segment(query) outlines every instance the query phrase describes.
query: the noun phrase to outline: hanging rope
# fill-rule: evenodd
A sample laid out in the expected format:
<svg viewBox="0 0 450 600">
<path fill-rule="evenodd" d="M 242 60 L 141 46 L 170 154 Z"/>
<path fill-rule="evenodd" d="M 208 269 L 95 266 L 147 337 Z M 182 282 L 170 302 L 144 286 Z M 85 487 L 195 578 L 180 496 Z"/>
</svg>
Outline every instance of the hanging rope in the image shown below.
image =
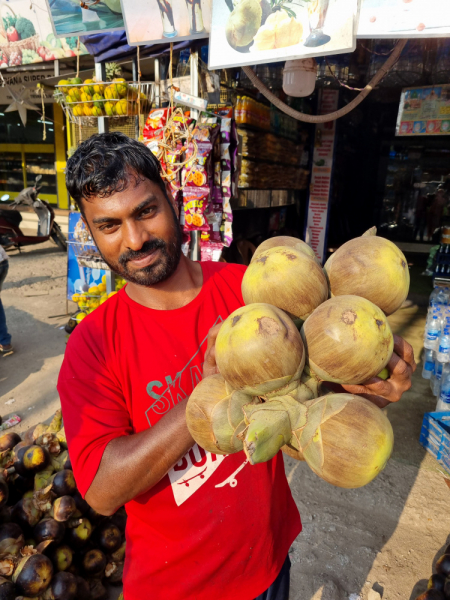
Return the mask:
<svg viewBox="0 0 450 600">
<path fill-rule="evenodd" d="M 170 42 L 170 61 L 169 65 L 170 85 L 170 107 L 171 109 L 170 111 L 172 114 L 173 110 L 173 92 L 174 94 L 173 86 L 173 42 Z"/>
<path fill-rule="evenodd" d="M 363 101 L 395 64 L 398 60 L 408 40 L 407 39 L 398 41 L 392 53 L 375 75 L 360 93 L 348 104 L 337 111 L 324 115 L 309 115 L 295 110 L 288 106 L 283 102 L 268 89 L 249 66 L 243 66 L 242 69 L 253 84 L 269 101 L 281 111 L 299 121 L 310 123 L 322 123 L 337 120 L 350 112 Z"/>
<path fill-rule="evenodd" d="M 76 75 L 77 79 L 79 77 L 80 59 L 80 39 L 78 36 L 77 41 L 77 70 Z"/>
<path fill-rule="evenodd" d="M 40 87 L 41 98 L 42 104 L 42 118 L 41 116 L 43 123 L 43 141 L 45 141 L 47 136 L 46 135 L 46 126 L 45 109 L 45 105 L 44 101 L 45 95 L 44 88 Z"/>
<path fill-rule="evenodd" d="M 141 78 L 140 55 L 140 47 L 138 44 L 137 49 L 137 59 L 138 81 L 138 139 L 140 139 L 141 135 Z"/>
</svg>

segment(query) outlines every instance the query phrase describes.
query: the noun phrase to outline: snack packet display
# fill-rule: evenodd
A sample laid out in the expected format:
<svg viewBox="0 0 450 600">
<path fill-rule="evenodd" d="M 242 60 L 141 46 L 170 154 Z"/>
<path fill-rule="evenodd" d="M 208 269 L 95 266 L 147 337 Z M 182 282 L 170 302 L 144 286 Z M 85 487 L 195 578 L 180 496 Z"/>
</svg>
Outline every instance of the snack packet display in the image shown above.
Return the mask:
<svg viewBox="0 0 450 600">
<path fill-rule="evenodd" d="M 208 208 L 210 192 L 208 188 L 185 187 L 183 191 L 183 195 L 184 231 L 204 231 L 209 232 L 210 226 L 206 218 L 206 212 Z"/>
<path fill-rule="evenodd" d="M 167 122 L 169 115 L 170 108 L 158 108 L 151 110 L 148 116 L 143 130 L 143 134 L 144 142 L 147 140 L 151 140 L 156 137 L 162 139 L 162 131 Z"/>
</svg>

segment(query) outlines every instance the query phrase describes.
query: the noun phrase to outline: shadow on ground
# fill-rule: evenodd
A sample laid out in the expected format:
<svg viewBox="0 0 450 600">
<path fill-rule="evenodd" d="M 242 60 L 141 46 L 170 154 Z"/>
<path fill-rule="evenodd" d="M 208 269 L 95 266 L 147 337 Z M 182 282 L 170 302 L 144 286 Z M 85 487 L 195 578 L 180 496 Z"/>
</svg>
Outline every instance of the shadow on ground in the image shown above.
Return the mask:
<svg viewBox="0 0 450 600">
<path fill-rule="evenodd" d="M 13 355 L 0 358 L 0 396 L 4 396 L 21 384 L 31 375 L 40 371 L 44 366 L 47 359 L 63 354 L 65 347 L 65 339 L 64 332 L 59 329 L 59 325 L 50 325 L 34 318 L 31 314 L 9 305 L 5 310 L 8 329 L 13 337 L 13 344 L 16 351 Z"/>
</svg>

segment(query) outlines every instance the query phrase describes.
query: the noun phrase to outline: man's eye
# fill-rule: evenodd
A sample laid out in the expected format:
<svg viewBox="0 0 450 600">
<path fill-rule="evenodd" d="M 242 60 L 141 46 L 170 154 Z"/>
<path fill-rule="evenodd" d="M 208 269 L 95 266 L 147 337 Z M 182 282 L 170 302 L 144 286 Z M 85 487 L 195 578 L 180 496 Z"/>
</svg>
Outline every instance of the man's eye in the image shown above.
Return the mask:
<svg viewBox="0 0 450 600">
<path fill-rule="evenodd" d="M 100 226 L 100 231 L 104 232 L 108 232 L 113 230 L 117 225 L 113 223 L 108 223 L 110 224 L 106 224 L 101 227 Z"/>
<path fill-rule="evenodd" d="M 146 208 L 141 211 L 140 216 L 146 216 L 150 215 L 154 213 L 156 207 L 152 206 Z"/>
</svg>

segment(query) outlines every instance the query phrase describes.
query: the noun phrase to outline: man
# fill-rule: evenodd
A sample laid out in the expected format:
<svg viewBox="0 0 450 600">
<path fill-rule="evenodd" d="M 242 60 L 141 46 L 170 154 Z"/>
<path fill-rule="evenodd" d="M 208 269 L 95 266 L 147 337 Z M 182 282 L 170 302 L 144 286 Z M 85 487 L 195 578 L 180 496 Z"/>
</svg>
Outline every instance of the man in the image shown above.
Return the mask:
<svg viewBox="0 0 450 600">
<path fill-rule="evenodd" d="M 2 302 L 0 297 L 0 355 L 5 355 L 12 352 L 13 348 L 11 344 L 11 336 L 9 333 L 7 328 L 6 317 Z M 0 244 L 0 293 L 4 281 L 7 275 L 9 267 L 9 263 L 8 256 L 2 246 Z"/>
<path fill-rule="evenodd" d="M 240 289 L 245 267 L 239 265 L 192 262 L 182 255 L 177 209 L 160 176 L 160 167 L 152 153 L 141 144 L 118 133 L 97 135 L 84 142 L 67 163 L 67 184 L 107 265 L 130 283 L 86 318 L 71 336 L 58 383 L 71 459 L 79 489 L 89 504 L 101 514 L 110 515 L 125 503 L 128 515 L 124 600 L 254 600 L 287 600 L 289 587 L 289 547 L 301 530 L 300 518 L 287 483 L 281 453 L 269 462 L 251 467 L 242 452 L 225 457 L 207 453 L 193 442 L 185 423 L 186 401 L 199 379 L 215 372 L 214 343 L 221 322 L 243 303 Z M 393 358 L 391 379 L 358 387 L 358 393 L 374 394 L 380 406 L 399 399 L 403 390 L 408 388 L 414 364 L 410 347 L 399 338 L 396 345 L 397 355 Z"/>
</svg>

